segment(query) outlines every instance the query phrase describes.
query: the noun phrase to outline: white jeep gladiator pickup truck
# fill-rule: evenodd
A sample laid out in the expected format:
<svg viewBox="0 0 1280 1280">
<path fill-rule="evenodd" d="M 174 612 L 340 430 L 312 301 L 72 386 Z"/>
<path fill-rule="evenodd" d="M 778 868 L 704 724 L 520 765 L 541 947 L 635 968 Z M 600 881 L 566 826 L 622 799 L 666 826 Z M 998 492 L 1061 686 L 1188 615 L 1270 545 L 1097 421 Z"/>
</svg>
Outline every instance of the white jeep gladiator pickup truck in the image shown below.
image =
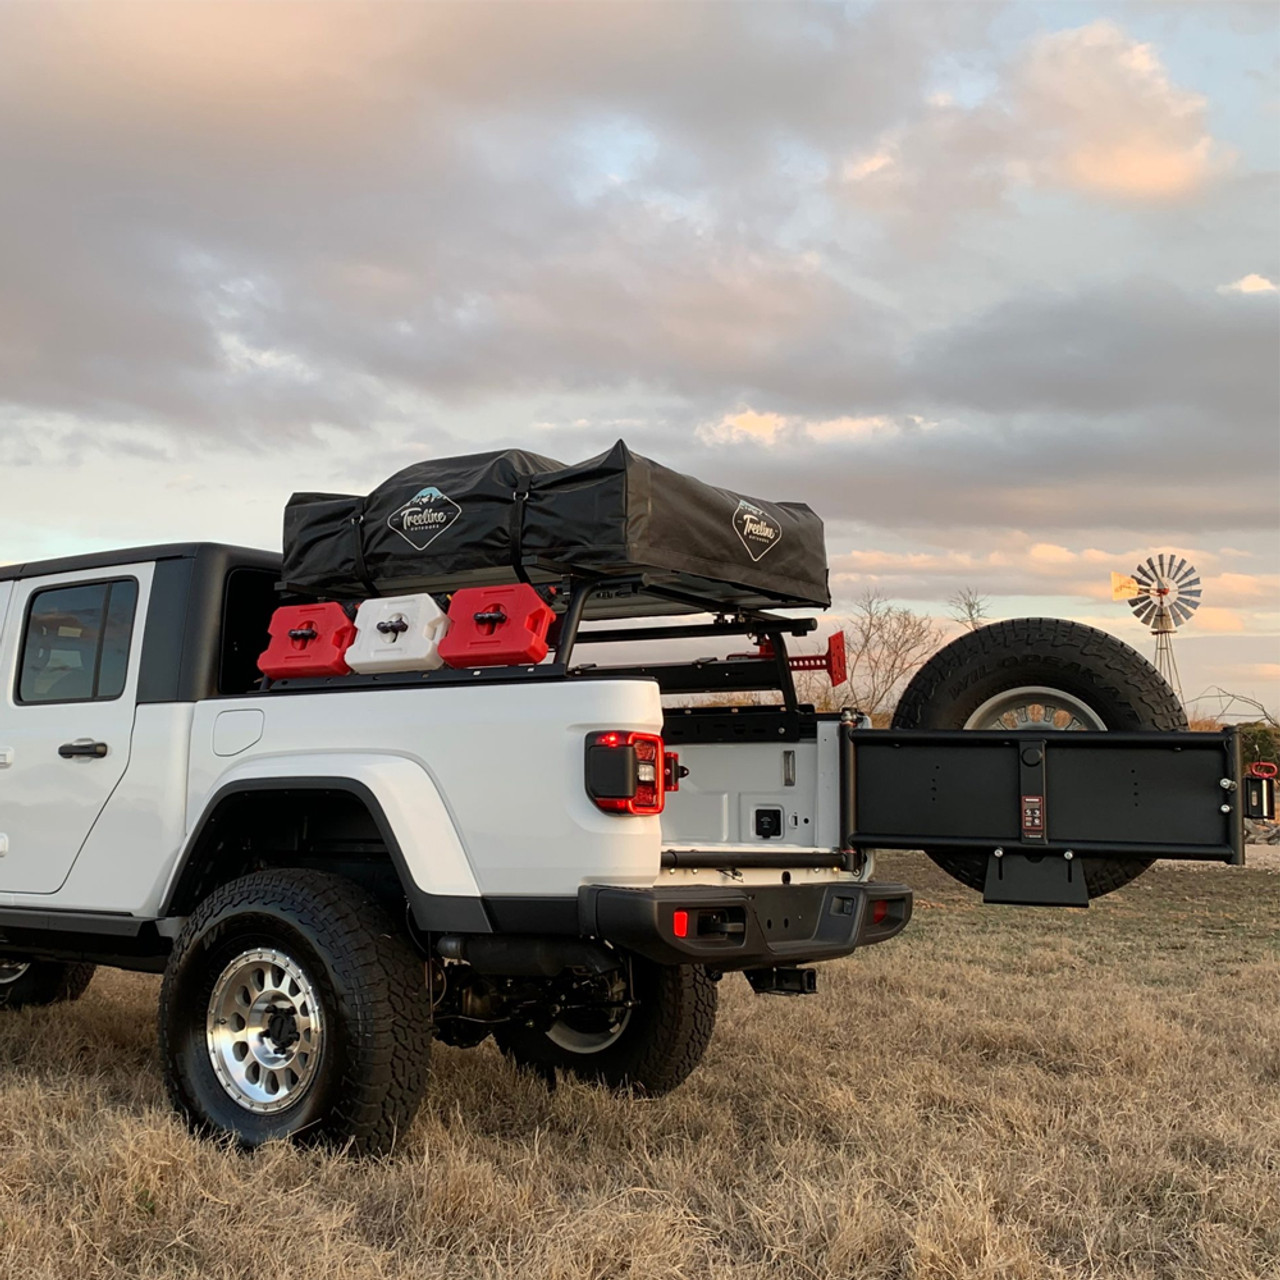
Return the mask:
<svg viewBox="0 0 1280 1280">
<path fill-rule="evenodd" d="M 784 639 L 813 629 L 813 620 L 706 602 L 711 619 L 592 627 L 592 600 L 618 618 L 626 600 L 657 592 L 690 611 L 700 598 L 641 577 L 564 575 L 540 591 L 554 617 L 546 659 L 402 670 L 264 678 L 258 665 L 296 566 L 271 553 L 192 543 L 0 567 L 0 1002 L 14 1008 L 78 997 L 98 964 L 163 973 L 159 1021 L 162 1064 L 172 1101 L 198 1130 L 230 1133 L 247 1146 L 290 1135 L 385 1150 L 411 1121 L 425 1086 L 430 1039 L 475 1046 L 491 1035 L 516 1062 L 652 1094 L 676 1087 L 699 1062 L 712 1032 L 720 976 L 741 970 L 758 992 L 812 993 L 815 963 L 894 937 L 912 914 L 909 889 L 871 880 L 871 847 L 922 848 L 993 901 L 1082 905 L 1140 873 L 1155 855 L 1240 861 L 1237 745 L 1231 735 L 1185 734 L 1178 704 L 1143 658 L 1091 628 L 1043 620 L 990 626 L 942 650 L 906 691 L 894 730 L 864 729 L 855 715 L 818 715 L 797 701 Z M 670 639 L 753 636 L 760 648 L 746 655 L 642 665 L 573 661 Z M 774 689 L 777 706 L 670 706 L 674 694 Z M 486 637 L 508 619 L 494 606 L 473 615 Z M 317 629 L 293 626 L 281 642 L 302 650 Z M 394 645 L 407 627 L 398 614 L 374 638 Z"/>
</svg>

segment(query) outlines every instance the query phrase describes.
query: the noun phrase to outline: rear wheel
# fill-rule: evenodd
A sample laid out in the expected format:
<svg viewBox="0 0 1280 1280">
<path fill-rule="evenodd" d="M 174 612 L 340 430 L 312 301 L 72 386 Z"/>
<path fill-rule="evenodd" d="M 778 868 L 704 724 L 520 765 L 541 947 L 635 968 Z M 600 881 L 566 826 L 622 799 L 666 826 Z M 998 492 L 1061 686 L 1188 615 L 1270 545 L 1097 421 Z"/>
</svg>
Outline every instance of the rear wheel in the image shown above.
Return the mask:
<svg viewBox="0 0 1280 1280">
<path fill-rule="evenodd" d="M 249 1148 L 280 1137 L 351 1145 L 357 1152 L 386 1152 L 411 1122 L 426 1087 L 431 1015 L 422 962 L 379 906 L 358 886 L 340 877 L 310 870 L 291 869 L 249 875 L 219 888 L 194 911 L 175 944 L 161 992 L 161 1055 L 171 1099 L 197 1130 L 228 1133 Z"/>
<path fill-rule="evenodd" d="M 16 1009 L 26 1006 L 39 1006 L 78 999 L 88 987 L 96 968 L 93 964 L 52 961 L 26 961 L 15 959 L 0 959 L 0 1008 Z"/>
<path fill-rule="evenodd" d="M 559 1012 L 548 1026 L 507 1023 L 494 1030 L 500 1049 L 519 1064 L 545 1073 L 560 1069 L 584 1079 L 653 1096 L 667 1093 L 682 1083 L 701 1061 L 714 1029 L 718 994 L 716 985 L 703 968 L 692 966 L 663 966 L 632 956 L 618 976 L 614 1002 L 596 1007 Z"/>
<path fill-rule="evenodd" d="M 1151 664 L 1127 645 L 1105 632 L 1074 622 L 1057 619 L 1020 619 L 991 625 L 964 635 L 938 652 L 911 680 L 894 714 L 894 729 L 1033 729 L 1039 731 L 1174 731 L 1187 728 L 1186 715 L 1175 693 Z M 1121 888 L 1148 868 L 1151 860 L 1081 859 L 1090 898 Z M 976 890 L 985 887 L 987 856 L 928 853 L 951 876 Z"/>
</svg>

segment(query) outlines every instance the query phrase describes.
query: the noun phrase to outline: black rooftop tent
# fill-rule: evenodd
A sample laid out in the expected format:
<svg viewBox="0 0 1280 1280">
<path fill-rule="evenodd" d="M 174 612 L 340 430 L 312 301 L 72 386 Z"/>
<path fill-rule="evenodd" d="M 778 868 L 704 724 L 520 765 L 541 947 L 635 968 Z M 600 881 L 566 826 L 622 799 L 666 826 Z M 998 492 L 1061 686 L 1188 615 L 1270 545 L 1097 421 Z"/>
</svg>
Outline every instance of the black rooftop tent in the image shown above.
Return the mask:
<svg viewBox="0 0 1280 1280">
<path fill-rule="evenodd" d="M 463 587 L 515 581 L 595 583 L 588 616 L 671 613 L 694 608 L 729 611 L 785 606 L 827 606 L 830 602 L 822 521 L 806 504 L 766 501 L 707 484 L 634 454 L 620 441 L 605 453 L 573 467 L 520 449 L 417 462 L 388 479 L 366 496 L 301 493 L 292 496 L 285 510 L 283 587 L 301 594 L 348 599 L 422 591 L 444 593 Z"/>
</svg>

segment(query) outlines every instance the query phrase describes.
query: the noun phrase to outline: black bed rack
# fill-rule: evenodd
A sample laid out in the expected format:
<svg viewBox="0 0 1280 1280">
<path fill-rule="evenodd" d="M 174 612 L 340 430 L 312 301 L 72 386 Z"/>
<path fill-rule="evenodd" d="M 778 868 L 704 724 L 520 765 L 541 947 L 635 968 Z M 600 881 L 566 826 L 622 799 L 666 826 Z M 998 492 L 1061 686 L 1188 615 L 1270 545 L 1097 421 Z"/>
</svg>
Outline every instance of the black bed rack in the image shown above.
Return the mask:
<svg viewBox="0 0 1280 1280">
<path fill-rule="evenodd" d="M 786 646 L 786 636 L 806 636 L 818 627 L 814 617 L 791 618 L 754 608 L 726 609 L 726 602 L 658 584 L 642 575 L 634 578 L 566 579 L 560 594 L 569 601 L 552 632 L 555 660 L 570 675 L 603 674 L 655 679 L 664 693 L 780 691 L 787 711 L 795 711 L 798 702 Z M 590 663 L 569 665 L 577 645 L 748 636 L 762 647 L 760 657 L 704 658 L 681 662 L 600 667 Z M 605 593 L 615 600 L 630 593 L 669 602 L 680 612 L 696 611 L 713 615 L 711 623 L 660 622 L 635 627 L 582 627 L 587 607 L 593 598 Z"/>
<path fill-rule="evenodd" d="M 432 671 L 263 679 L 260 689 L 282 694 L 354 688 L 402 688 L 410 686 L 509 683 L 576 678 L 635 678 L 655 680 L 663 694 L 780 692 L 785 712 L 795 715 L 798 701 L 785 638 L 808 635 L 818 627 L 815 617 L 789 617 L 752 607 L 733 608 L 726 600 L 660 584 L 645 575 L 588 577 L 564 576 L 559 582 L 532 584 L 559 613 L 548 635 L 552 658 L 539 664 L 473 668 L 439 668 Z M 705 638 L 749 637 L 758 645 L 759 653 L 668 662 L 620 665 L 590 662 L 571 664 L 577 646 Z M 608 626 L 586 618 L 587 606 L 603 597 L 624 605 L 629 599 L 643 598 L 647 612 L 639 615 L 623 613 L 619 616 L 662 619 L 636 626 Z M 711 622 L 673 620 L 692 613 L 711 614 Z M 670 604 L 670 613 L 659 613 L 651 607 L 655 601 Z"/>
</svg>

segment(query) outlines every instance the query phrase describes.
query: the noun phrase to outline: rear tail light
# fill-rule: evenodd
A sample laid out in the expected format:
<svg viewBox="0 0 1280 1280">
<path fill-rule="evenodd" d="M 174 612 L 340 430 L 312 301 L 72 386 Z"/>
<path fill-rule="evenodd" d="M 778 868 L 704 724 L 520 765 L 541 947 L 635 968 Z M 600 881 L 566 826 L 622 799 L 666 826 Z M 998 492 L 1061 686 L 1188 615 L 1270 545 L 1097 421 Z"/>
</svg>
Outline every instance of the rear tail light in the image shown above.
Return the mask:
<svg viewBox="0 0 1280 1280">
<path fill-rule="evenodd" d="M 873 925 L 879 925 L 888 917 L 889 913 L 890 904 L 887 899 L 876 899 L 871 905 L 871 921 Z"/>
<path fill-rule="evenodd" d="M 664 810 L 667 767 L 663 741 L 659 735 L 624 731 L 610 731 L 588 735 L 586 746 L 586 790 L 596 805 L 604 811 L 647 816 L 659 814 Z"/>
</svg>

